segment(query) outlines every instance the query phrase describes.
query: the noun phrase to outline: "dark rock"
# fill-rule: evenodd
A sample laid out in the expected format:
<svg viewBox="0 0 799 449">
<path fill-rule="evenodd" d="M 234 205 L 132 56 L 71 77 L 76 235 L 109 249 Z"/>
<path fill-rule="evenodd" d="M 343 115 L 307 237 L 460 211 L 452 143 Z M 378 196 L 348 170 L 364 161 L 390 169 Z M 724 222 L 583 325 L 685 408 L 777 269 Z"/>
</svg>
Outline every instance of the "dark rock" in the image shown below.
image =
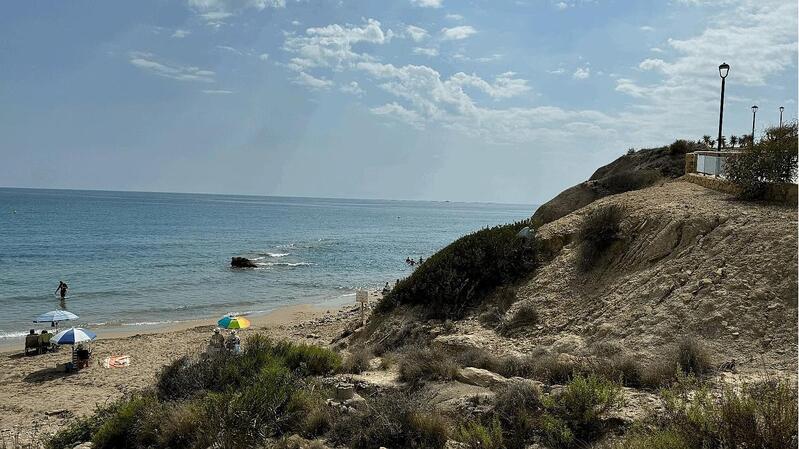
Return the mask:
<svg viewBox="0 0 799 449">
<path fill-rule="evenodd" d="M 231 257 L 231 267 L 236 268 L 254 268 L 258 266 L 249 259 L 244 257 Z"/>
</svg>

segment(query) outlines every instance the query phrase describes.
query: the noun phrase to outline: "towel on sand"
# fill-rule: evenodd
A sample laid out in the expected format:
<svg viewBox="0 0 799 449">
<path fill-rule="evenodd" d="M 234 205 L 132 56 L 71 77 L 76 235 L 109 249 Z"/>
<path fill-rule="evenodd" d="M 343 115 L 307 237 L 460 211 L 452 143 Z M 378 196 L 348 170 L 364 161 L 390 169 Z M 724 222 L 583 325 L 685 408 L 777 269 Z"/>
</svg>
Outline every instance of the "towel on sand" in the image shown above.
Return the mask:
<svg viewBox="0 0 799 449">
<path fill-rule="evenodd" d="M 125 367 L 130 365 L 130 355 L 118 355 L 116 356 L 112 356 L 104 358 L 103 366 L 106 368 L 118 368 Z"/>
</svg>

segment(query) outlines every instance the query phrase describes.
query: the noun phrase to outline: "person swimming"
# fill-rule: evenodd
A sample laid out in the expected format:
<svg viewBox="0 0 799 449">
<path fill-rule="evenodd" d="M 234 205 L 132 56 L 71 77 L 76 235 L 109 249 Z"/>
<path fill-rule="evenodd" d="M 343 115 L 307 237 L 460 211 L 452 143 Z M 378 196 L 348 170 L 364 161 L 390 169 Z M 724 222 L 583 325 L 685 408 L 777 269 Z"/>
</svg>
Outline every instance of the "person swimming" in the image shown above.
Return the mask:
<svg viewBox="0 0 799 449">
<path fill-rule="evenodd" d="M 61 300 L 65 299 L 67 291 L 69 287 L 68 286 L 65 282 L 61 281 L 59 281 L 59 285 L 56 290 L 55 292 L 59 292 Z"/>
</svg>

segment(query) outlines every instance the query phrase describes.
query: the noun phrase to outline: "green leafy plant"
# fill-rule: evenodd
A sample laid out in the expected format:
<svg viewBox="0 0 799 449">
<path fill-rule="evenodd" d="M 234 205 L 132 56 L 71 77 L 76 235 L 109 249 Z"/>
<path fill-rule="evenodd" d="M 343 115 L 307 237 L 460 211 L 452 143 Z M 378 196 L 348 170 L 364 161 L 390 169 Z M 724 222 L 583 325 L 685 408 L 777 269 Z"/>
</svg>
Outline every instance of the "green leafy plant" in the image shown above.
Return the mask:
<svg viewBox="0 0 799 449">
<path fill-rule="evenodd" d="M 769 128 L 762 139 L 754 145 L 742 145 L 742 153 L 726 158 L 725 176 L 740 188 L 739 197 L 743 199 L 761 199 L 766 195 L 770 183 L 788 183 L 796 181 L 798 156 L 797 152 L 797 123 L 793 122 L 781 127 Z"/>
<path fill-rule="evenodd" d="M 426 313 L 431 317 L 460 317 L 469 309 L 479 303 L 497 287 L 511 284 L 532 272 L 535 266 L 536 255 L 534 238 L 517 237 L 518 232 L 525 226 L 526 221 L 481 230 L 460 238 L 430 257 L 407 278 L 402 280 L 379 304 L 378 312 L 389 310 L 398 304 L 424 305 Z"/>
</svg>

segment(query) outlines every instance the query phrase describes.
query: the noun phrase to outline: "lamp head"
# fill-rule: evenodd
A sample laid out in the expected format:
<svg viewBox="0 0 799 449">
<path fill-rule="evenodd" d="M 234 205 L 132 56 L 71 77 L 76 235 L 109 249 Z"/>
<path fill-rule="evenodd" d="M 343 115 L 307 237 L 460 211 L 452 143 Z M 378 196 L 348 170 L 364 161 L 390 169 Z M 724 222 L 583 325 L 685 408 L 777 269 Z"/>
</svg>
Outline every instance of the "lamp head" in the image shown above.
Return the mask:
<svg viewBox="0 0 799 449">
<path fill-rule="evenodd" d="M 730 68 L 730 66 L 726 63 L 722 63 L 719 67 L 719 73 L 721 78 L 724 79 L 728 75 Z"/>
<path fill-rule="evenodd" d="M 753 105 L 751 108 L 753 113 L 756 113 L 758 109 L 758 106 L 757 105 Z"/>
<path fill-rule="evenodd" d="M 783 112 L 785 108 L 782 106 L 780 106 L 779 109 L 780 112 Z"/>
</svg>

